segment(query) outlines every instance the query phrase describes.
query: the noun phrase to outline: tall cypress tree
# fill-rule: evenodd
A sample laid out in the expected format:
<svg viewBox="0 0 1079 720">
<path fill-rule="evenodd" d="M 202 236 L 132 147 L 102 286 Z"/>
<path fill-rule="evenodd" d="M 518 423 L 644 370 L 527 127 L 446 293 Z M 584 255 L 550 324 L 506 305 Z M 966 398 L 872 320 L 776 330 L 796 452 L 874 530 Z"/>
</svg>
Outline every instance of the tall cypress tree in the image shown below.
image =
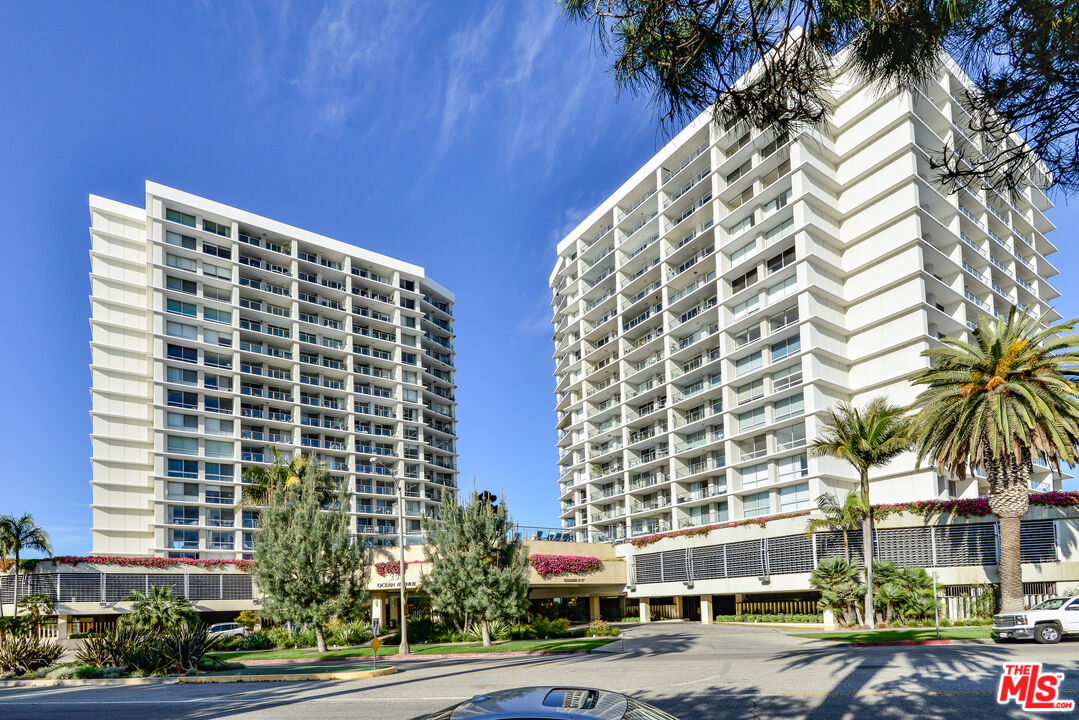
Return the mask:
<svg viewBox="0 0 1079 720">
<path fill-rule="evenodd" d="M 505 502 L 497 506 L 482 501 L 473 491 L 464 505 L 458 503 L 454 495 L 446 493 L 441 510 L 441 521 L 424 517 L 425 552 L 432 569 L 423 579 L 423 586 L 432 599 L 432 609 L 452 615 L 470 615 L 480 621 L 484 646 L 490 646 L 489 620 L 516 618 L 527 610 L 528 576 L 528 561 L 524 543 L 515 535 Z"/>
<path fill-rule="evenodd" d="M 314 626 L 319 651 L 326 651 L 323 627 L 330 619 L 347 615 L 366 599 L 366 588 L 369 566 L 361 545 L 352 541 L 347 511 L 348 496 L 344 484 L 338 489 L 334 500 L 327 508 L 323 506 L 327 481 L 325 468 L 311 463 L 306 466 L 300 487 L 273 489 L 261 513 L 262 529 L 255 538 L 252 577 L 259 589 L 268 596 L 262 613 L 271 620 L 295 622 Z"/>
</svg>

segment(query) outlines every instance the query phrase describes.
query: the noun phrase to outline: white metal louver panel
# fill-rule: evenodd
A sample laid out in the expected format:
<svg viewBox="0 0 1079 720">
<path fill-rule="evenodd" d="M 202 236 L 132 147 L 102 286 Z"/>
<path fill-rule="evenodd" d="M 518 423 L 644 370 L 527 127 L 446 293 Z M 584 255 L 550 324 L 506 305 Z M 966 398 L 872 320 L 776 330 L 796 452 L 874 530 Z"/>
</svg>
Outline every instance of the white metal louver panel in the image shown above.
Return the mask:
<svg viewBox="0 0 1079 720">
<path fill-rule="evenodd" d="M 183 575 L 160 575 L 148 574 L 147 580 L 150 587 L 158 586 L 163 587 L 173 587 L 173 595 L 178 597 L 184 595 L 184 579 Z"/>
<path fill-rule="evenodd" d="M 817 556 L 818 560 L 835 557 L 845 557 L 843 533 L 838 531 L 815 533 L 814 538 L 817 545 Z M 852 562 L 862 563 L 864 555 L 862 551 L 862 535 L 860 530 L 850 530 L 848 534 L 849 549 Z"/>
<path fill-rule="evenodd" d="M 110 602 L 121 601 L 130 595 L 132 591 L 145 592 L 146 588 L 145 574 L 105 574 L 105 601 Z"/>
<path fill-rule="evenodd" d="M 687 554 L 685 550 L 672 550 L 661 553 L 662 563 L 662 578 L 664 582 L 669 582 L 684 581 L 689 579 L 687 564 Z"/>
<path fill-rule="evenodd" d="M 811 541 L 803 535 L 792 535 L 769 539 L 767 543 L 767 564 L 768 574 L 779 574 L 809 572 L 813 571 L 813 554 Z"/>
<path fill-rule="evenodd" d="M 233 599 L 249 599 L 253 597 L 253 590 L 250 576 L 244 575 L 224 575 L 222 578 L 223 583 L 222 588 L 222 599 L 228 600 Z"/>
<path fill-rule="evenodd" d="M 1051 520 L 1037 520 L 1035 521 L 1024 521 L 1021 525 L 1021 562 L 1026 563 L 1057 562 L 1057 554 L 1056 523 Z"/>
<path fill-rule="evenodd" d="M 933 565 L 933 548 L 932 527 L 914 528 L 884 529 L 875 531 L 875 552 L 878 559 L 891 561 L 901 567 L 928 567 Z"/>
<path fill-rule="evenodd" d="M 936 558 L 938 567 L 974 566 L 993 566 L 997 561 L 995 525 L 990 522 L 965 525 L 950 525 L 940 526 L 935 529 L 936 541 Z"/>
<path fill-rule="evenodd" d="M 60 582 L 59 602 L 99 602 L 103 600 L 101 596 L 101 573 L 64 573 Z"/>
<path fill-rule="evenodd" d="M 662 574 L 660 553 L 649 553 L 636 556 L 635 560 L 636 576 L 636 580 L 637 584 L 657 583 L 662 581 Z"/>
<path fill-rule="evenodd" d="M 221 594 L 220 579 L 218 575 L 201 575 L 191 574 L 188 580 L 188 597 L 192 600 L 202 600 L 219 599 Z"/>
<path fill-rule="evenodd" d="M 764 569 L 762 559 L 762 542 L 757 540 L 726 544 L 728 577 L 760 576 L 764 574 Z"/>
<path fill-rule="evenodd" d="M 714 545 L 704 547 L 693 548 L 691 552 L 692 568 L 692 579 L 714 579 L 726 577 L 723 545 Z"/>
</svg>

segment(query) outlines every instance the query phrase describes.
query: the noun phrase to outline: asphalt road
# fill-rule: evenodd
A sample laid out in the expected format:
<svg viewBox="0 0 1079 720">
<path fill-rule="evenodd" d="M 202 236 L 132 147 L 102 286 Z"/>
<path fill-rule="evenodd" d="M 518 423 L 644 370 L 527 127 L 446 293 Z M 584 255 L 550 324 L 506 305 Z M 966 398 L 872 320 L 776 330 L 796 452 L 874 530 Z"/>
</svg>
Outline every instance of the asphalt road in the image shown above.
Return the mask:
<svg viewBox="0 0 1079 720">
<path fill-rule="evenodd" d="M 1065 673 L 1062 698 L 1079 701 L 1079 641 L 1047 647 L 1029 643 L 1005 645 L 904 646 L 861 648 L 791 637 L 775 630 L 741 627 L 659 624 L 630 629 L 617 652 L 577 656 L 450 660 L 436 659 L 401 661 L 399 674 L 373 680 L 349 682 L 243 683 L 236 684 L 12 688 L 0 689 L 0 719 L 206 720 L 224 718 L 241 720 L 350 719 L 372 720 L 416 718 L 477 694 L 497 689 L 530 685 L 587 685 L 631 694 L 653 703 L 684 720 L 703 718 L 766 718 L 807 720 L 913 718 L 1031 717 L 1016 706 L 997 706 L 995 692 L 1003 662 L 1042 661 L 1046 670 Z"/>
</svg>

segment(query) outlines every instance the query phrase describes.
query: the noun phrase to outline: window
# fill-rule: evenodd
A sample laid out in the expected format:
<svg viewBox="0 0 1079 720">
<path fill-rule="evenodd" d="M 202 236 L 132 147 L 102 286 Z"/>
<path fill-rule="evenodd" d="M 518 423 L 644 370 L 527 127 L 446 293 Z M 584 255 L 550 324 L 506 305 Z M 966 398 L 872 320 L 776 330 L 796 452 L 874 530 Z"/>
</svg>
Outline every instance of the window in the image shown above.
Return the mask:
<svg viewBox="0 0 1079 720">
<path fill-rule="evenodd" d="M 725 181 L 728 185 L 734 182 L 752 169 L 752 161 L 748 160 L 732 172 L 726 175 Z"/>
<path fill-rule="evenodd" d="M 194 281 L 178 278 L 171 276 L 166 276 L 166 288 L 168 289 L 190 294 L 197 294 L 197 285 Z"/>
<path fill-rule="evenodd" d="M 770 480 L 768 469 L 768 463 L 759 463 L 743 469 L 741 474 L 742 478 L 742 485 L 743 489 L 753 488 L 768 484 Z"/>
<path fill-rule="evenodd" d="M 732 266 L 736 265 L 739 263 L 756 250 L 756 241 L 754 240 L 743 245 L 732 252 L 730 257 Z"/>
<path fill-rule="evenodd" d="M 196 219 L 194 215 L 185 213 L 177 210 L 166 208 L 166 219 L 170 221 L 175 222 L 192 227 L 196 227 Z"/>
<path fill-rule="evenodd" d="M 230 224 L 217 223 L 211 220 L 203 219 L 203 229 L 209 232 L 225 237 L 230 237 Z M 222 257 L 228 257 L 227 255 Z"/>
<path fill-rule="evenodd" d="M 759 297 L 756 295 L 734 306 L 732 310 L 734 319 L 738 319 L 746 316 L 757 309 L 759 302 Z"/>
<path fill-rule="evenodd" d="M 732 293 L 737 293 L 756 283 L 758 279 L 757 274 L 757 269 L 755 268 L 732 280 Z"/>
<path fill-rule="evenodd" d="M 218 266 L 213 264 L 204 262 L 203 265 L 203 273 L 206 275 L 223 279 L 231 280 L 232 274 L 230 268 Z"/>
<path fill-rule="evenodd" d="M 763 427 L 765 423 L 765 411 L 763 407 L 748 411 L 737 416 L 739 433 L 758 428 Z"/>
<path fill-rule="evenodd" d="M 312 344 L 317 344 L 317 336 L 314 334 L 302 331 L 299 331 L 299 340 L 302 342 L 306 342 Z"/>
<path fill-rule="evenodd" d="M 767 261 L 768 273 L 772 274 L 795 262 L 795 250 L 793 247 L 771 258 Z"/>
<path fill-rule="evenodd" d="M 780 209 L 786 206 L 792 196 L 792 189 L 788 188 L 784 193 L 767 203 L 763 207 L 763 213 L 767 215 Z"/>
<path fill-rule="evenodd" d="M 773 388 L 773 392 L 778 392 L 801 384 L 802 380 L 802 369 L 800 364 L 798 364 L 773 373 L 772 378 Z"/>
<path fill-rule="evenodd" d="M 743 499 L 743 514 L 746 518 L 767 515 L 770 511 L 770 498 L 768 490 L 744 496 Z"/>
<path fill-rule="evenodd" d="M 208 285 L 204 285 L 203 292 L 203 297 L 211 300 L 215 300 L 228 303 L 231 303 L 231 291 L 227 289 L 219 289 Z"/>
<path fill-rule="evenodd" d="M 167 391 L 167 403 L 169 406 L 190 409 L 197 409 L 198 405 L 198 393 L 179 391 L 171 389 Z"/>
<path fill-rule="evenodd" d="M 782 298 L 794 292 L 795 286 L 797 283 L 797 277 L 793 275 L 767 289 L 767 302 L 770 303 Z"/>
<path fill-rule="evenodd" d="M 755 325 L 734 336 L 734 340 L 736 349 L 760 339 L 761 336 L 760 325 Z"/>
<path fill-rule="evenodd" d="M 197 385 L 198 380 L 196 371 L 181 368 L 167 367 L 166 372 L 166 382 L 190 385 Z"/>
<path fill-rule="evenodd" d="M 400 288 L 410 291 L 415 291 L 415 281 L 406 279 L 400 279 Z"/>
<path fill-rule="evenodd" d="M 233 509 L 213 508 L 209 508 L 205 510 L 206 520 L 206 524 L 212 527 L 232 527 L 235 521 Z M 211 500 L 211 490 L 208 488 L 206 492 L 206 503 L 212 503 L 221 504 L 221 500 L 219 494 Z M 231 494 L 231 489 L 226 489 Z"/>
<path fill-rule="evenodd" d="M 790 511 L 802 509 L 810 507 L 809 487 L 809 483 L 800 483 L 796 485 L 779 489 L 781 511 Z"/>
<path fill-rule="evenodd" d="M 777 449 L 780 451 L 791 449 L 805 445 L 806 437 L 804 424 L 800 424 L 779 429 L 776 433 Z"/>
<path fill-rule="evenodd" d="M 767 436 L 762 434 L 754 437 L 745 442 L 741 443 L 740 449 L 743 460 L 760 458 L 767 454 Z"/>
<path fill-rule="evenodd" d="M 204 422 L 205 430 L 206 434 L 223 435 L 231 435 L 233 431 L 233 424 L 231 420 L 224 420 L 217 418 L 206 418 Z"/>
<path fill-rule="evenodd" d="M 166 424 L 169 429 L 173 429 L 193 431 L 197 431 L 198 427 L 198 420 L 197 416 L 186 415 L 169 411 L 166 415 Z"/>
<path fill-rule="evenodd" d="M 195 260 L 175 255 L 171 253 L 166 253 L 166 265 L 172 267 L 193 272 L 197 271 L 197 264 Z"/>
<path fill-rule="evenodd" d="M 175 337 L 192 340 L 197 340 L 197 329 L 195 326 L 173 321 L 166 321 L 166 334 Z"/>
<path fill-rule="evenodd" d="M 183 346 L 170 344 L 167 347 L 167 356 L 169 359 L 192 363 L 198 363 L 198 358 L 197 350 Z"/>
<path fill-rule="evenodd" d="M 775 413 L 775 419 L 780 420 L 800 414 L 804 412 L 804 402 L 803 393 L 779 400 L 774 403 Z"/>
<path fill-rule="evenodd" d="M 743 232 L 753 227 L 754 223 L 754 216 L 751 214 L 730 228 L 729 237 L 733 238 L 739 235 Z"/>
<path fill-rule="evenodd" d="M 168 506 L 168 523 L 175 525 L 199 525 L 199 509 L 196 507 L 180 506 Z"/>
<path fill-rule="evenodd" d="M 762 366 L 762 351 L 757 352 L 737 360 L 735 364 L 735 368 L 736 376 L 740 376 L 758 369 Z"/>
<path fill-rule="evenodd" d="M 415 347 L 416 345 L 416 336 L 409 334 L 402 334 L 401 339 L 401 343 L 406 346 Z"/>
<path fill-rule="evenodd" d="M 197 306 L 193 303 L 184 302 L 179 300 L 168 298 L 166 302 L 166 308 L 168 313 L 179 314 L 191 317 L 197 317 Z"/>
<path fill-rule="evenodd" d="M 403 389 L 403 400 L 410 402 L 419 402 L 418 392 L 416 390 L 408 389 Z"/>
<path fill-rule="evenodd" d="M 227 481 L 232 481 L 234 478 L 234 466 L 229 464 L 211 463 L 206 463 L 206 477 L 208 480 Z"/>
<path fill-rule="evenodd" d="M 183 460 L 171 458 L 167 460 L 167 475 L 170 477 L 194 479 L 198 477 L 198 461 Z M 171 485 L 181 485 L 177 483 L 168 483 Z"/>
<path fill-rule="evenodd" d="M 415 353 L 402 353 L 401 356 L 403 363 L 415 365 L 417 361 L 417 357 Z"/>
<path fill-rule="evenodd" d="M 217 458 L 232 458 L 234 455 L 234 443 L 227 441 L 219 441 L 205 440 L 205 456 Z"/>
<path fill-rule="evenodd" d="M 796 305 L 785 310 L 770 317 L 769 322 L 770 333 L 774 333 L 798 321 L 798 310 Z"/>
<path fill-rule="evenodd" d="M 204 329 L 203 334 L 204 342 L 218 345 L 224 347 L 231 347 L 232 343 L 231 334 L 214 330 Z"/>
<path fill-rule="evenodd" d="M 721 522 L 727 521 L 729 518 L 727 501 L 723 501 L 716 504 L 716 521 Z"/>
<path fill-rule="evenodd" d="M 167 438 L 167 449 L 168 453 L 198 455 L 198 442 L 197 438 L 181 437 L 168 435 Z"/>
<path fill-rule="evenodd" d="M 766 232 L 764 236 L 765 244 L 768 245 L 781 238 L 792 228 L 794 223 L 793 219 L 789 219 Z"/>
<path fill-rule="evenodd" d="M 739 405 L 764 397 L 765 396 L 763 379 L 741 386 L 736 389 L 737 401 Z"/>
<path fill-rule="evenodd" d="M 791 355 L 798 353 L 800 350 L 800 336 L 794 336 L 775 343 L 771 346 L 771 360 L 775 362 Z"/>
<path fill-rule="evenodd" d="M 807 458 L 804 454 L 780 459 L 778 463 L 778 476 L 780 482 L 803 477 L 807 476 Z"/>
<path fill-rule="evenodd" d="M 231 324 L 231 311 L 217 309 L 208 307 L 204 307 L 203 312 L 203 318 L 208 321 L 216 322 L 224 324 Z"/>
<path fill-rule="evenodd" d="M 197 502 L 199 497 L 199 484 L 191 483 L 169 482 L 167 483 L 167 499 L 193 502 Z"/>
<path fill-rule="evenodd" d="M 203 253 L 224 259 L 231 259 L 231 250 L 226 247 L 216 245 L 205 242 L 203 244 Z"/>
<path fill-rule="evenodd" d="M 232 399 L 225 399 L 209 396 L 207 396 L 205 400 L 205 408 L 207 411 L 225 414 L 232 414 Z"/>
<path fill-rule="evenodd" d="M 232 367 L 232 356 L 219 354 L 207 351 L 204 356 L 206 366 L 228 369 Z"/>
<path fill-rule="evenodd" d="M 234 549 L 234 533 L 230 532 L 216 531 L 210 532 L 210 539 L 209 548 L 218 550 L 225 549 L 229 550 Z"/>
<path fill-rule="evenodd" d="M 170 547 L 174 549 L 199 549 L 199 534 L 197 530 L 171 530 L 169 536 Z"/>
<path fill-rule="evenodd" d="M 191 250 L 196 250 L 196 239 L 192 237 L 186 236 L 176 233 L 170 231 L 166 231 L 166 243 L 176 246 Z"/>
<path fill-rule="evenodd" d="M 214 389 L 226 391 L 230 391 L 232 387 L 231 383 L 231 379 L 225 376 L 214 375 L 206 373 L 204 377 L 204 386 L 209 389 Z"/>
</svg>

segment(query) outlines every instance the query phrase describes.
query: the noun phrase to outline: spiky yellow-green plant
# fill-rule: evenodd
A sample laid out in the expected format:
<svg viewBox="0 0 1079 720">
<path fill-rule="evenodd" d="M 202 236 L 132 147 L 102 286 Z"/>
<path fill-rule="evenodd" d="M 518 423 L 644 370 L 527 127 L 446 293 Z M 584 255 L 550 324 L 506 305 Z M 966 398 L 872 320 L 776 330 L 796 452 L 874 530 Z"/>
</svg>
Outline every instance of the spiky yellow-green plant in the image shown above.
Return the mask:
<svg viewBox="0 0 1079 720">
<path fill-rule="evenodd" d="M 841 504 L 831 492 L 823 494 L 817 498 L 817 505 L 822 514 L 818 517 L 813 517 L 808 520 L 806 526 L 806 533 L 810 538 L 817 532 L 828 529 L 841 531 L 843 536 L 844 552 L 844 559 L 849 563 L 851 559 L 849 543 L 849 531 L 856 528 L 864 521 L 870 507 L 858 491 L 849 491 Z"/>
<path fill-rule="evenodd" d="M 991 511 L 998 517 L 1000 536 L 999 568 L 1003 611 L 1020 611 L 1024 608 L 1020 559 L 1020 522 L 1027 509 L 1033 459 L 1040 459 L 1058 471 L 1061 463 L 1074 464 L 1079 440 L 1079 386 L 1079 337 L 1072 333 L 1079 319 L 1050 325 L 1045 315 L 1035 318 L 1013 307 L 1006 318 L 994 320 L 981 318 L 971 342 L 946 338 L 943 346 L 923 352 L 933 366 L 916 374 L 911 382 L 927 386 L 916 398 L 917 413 L 913 434 L 920 460 L 930 459 L 939 472 L 965 478 L 967 471 L 985 472 Z"/>
</svg>

